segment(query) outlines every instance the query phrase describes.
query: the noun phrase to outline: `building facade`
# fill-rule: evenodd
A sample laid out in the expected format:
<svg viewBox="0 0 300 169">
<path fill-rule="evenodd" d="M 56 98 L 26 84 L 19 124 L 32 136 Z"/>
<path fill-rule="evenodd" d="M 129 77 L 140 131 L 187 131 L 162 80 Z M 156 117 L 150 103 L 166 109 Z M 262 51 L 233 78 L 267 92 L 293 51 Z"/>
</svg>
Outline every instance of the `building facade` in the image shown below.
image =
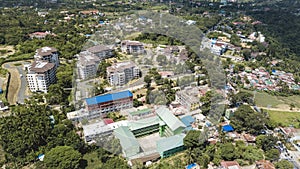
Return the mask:
<svg viewBox="0 0 300 169">
<path fill-rule="evenodd" d="M 134 78 L 138 78 L 140 75 L 140 70 L 137 66 L 136 64 L 131 61 L 125 61 L 127 62 L 123 62 L 115 63 L 111 66 L 107 68 L 107 77 L 110 84 L 114 86 L 119 86 L 124 85 Z"/>
<path fill-rule="evenodd" d="M 132 108 L 133 106 L 133 95 L 128 89 L 127 91 L 117 92 L 119 93 L 107 94 L 101 95 L 89 98 L 86 98 L 85 101 L 86 107 L 89 112 L 97 112 L 101 114 L 101 116 L 105 116 L 106 114 L 110 112 L 119 111 L 123 109 Z"/>
<path fill-rule="evenodd" d="M 50 63 L 47 61 L 34 61 L 32 65 L 28 68 L 27 73 L 27 80 L 29 87 L 29 89 L 33 92 L 42 92 L 47 93 L 50 85 L 55 83 L 56 81 L 56 68 L 54 63 Z"/>
<path fill-rule="evenodd" d="M 92 53 L 87 51 L 84 51 L 78 54 L 78 59 L 77 66 L 79 78 L 84 79 L 86 79 L 91 78 L 96 76 L 98 67 L 100 62 L 100 60 L 96 55 Z"/>
<path fill-rule="evenodd" d="M 121 42 L 121 49 L 123 53 L 132 54 L 143 54 L 144 52 L 144 46 L 141 42 L 135 41 L 125 40 Z"/>
</svg>

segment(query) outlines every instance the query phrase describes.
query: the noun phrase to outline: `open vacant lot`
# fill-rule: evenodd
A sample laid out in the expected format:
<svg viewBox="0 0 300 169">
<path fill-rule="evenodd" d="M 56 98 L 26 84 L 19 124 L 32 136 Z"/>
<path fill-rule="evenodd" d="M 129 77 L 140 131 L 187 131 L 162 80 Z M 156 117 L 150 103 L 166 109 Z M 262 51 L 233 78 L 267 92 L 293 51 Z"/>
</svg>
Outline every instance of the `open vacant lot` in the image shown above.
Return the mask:
<svg viewBox="0 0 300 169">
<path fill-rule="evenodd" d="M 299 128 L 300 126 L 300 112 L 291 112 L 279 111 L 267 110 L 267 111 L 269 114 L 271 121 L 272 121 L 282 126 L 288 126 L 292 125 L 297 128 Z"/>
</svg>

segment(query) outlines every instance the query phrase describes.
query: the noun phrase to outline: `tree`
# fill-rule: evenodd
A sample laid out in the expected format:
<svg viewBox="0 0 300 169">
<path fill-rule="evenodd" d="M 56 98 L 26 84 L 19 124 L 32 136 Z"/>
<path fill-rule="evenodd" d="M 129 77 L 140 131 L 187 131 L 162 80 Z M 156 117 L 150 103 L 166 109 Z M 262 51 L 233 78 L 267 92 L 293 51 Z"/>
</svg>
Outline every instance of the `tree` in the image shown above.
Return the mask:
<svg viewBox="0 0 300 169">
<path fill-rule="evenodd" d="M 234 34 L 232 34 L 230 39 L 230 43 L 236 46 L 240 46 L 240 37 L 238 35 Z"/>
<path fill-rule="evenodd" d="M 58 168 L 63 169 L 71 169 L 69 168 L 75 169 L 79 168 L 80 160 L 82 156 L 79 152 L 75 150 L 71 147 L 67 146 L 57 146 L 49 151 L 49 152 L 45 154 L 44 162 L 46 167 L 50 169 L 54 169 Z"/>
<path fill-rule="evenodd" d="M 188 148 L 193 148 L 197 147 L 201 144 L 200 140 L 200 136 L 201 132 L 196 130 L 190 130 L 187 134 L 184 139 L 184 146 Z"/>
<path fill-rule="evenodd" d="M 224 143 L 226 144 L 222 144 L 220 147 L 220 150 L 222 159 L 227 160 L 225 161 L 230 161 L 234 160 L 236 155 L 235 146 L 231 143 Z"/>
<path fill-rule="evenodd" d="M 104 164 L 102 167 L 102 169 L 110 169 L 114 168 L 123 169 L 129 169 L 128 165 L 127 165 L 125 160 L 119 157 L 114 156 L 116 157 L 111 158 L 105 163 Z"/>
<path fill-rule="evenodd" d="M 167 59 L 165 55 L 158 55 L 156 59 L 160 66 L 166 65 L 167 63 Z"/>
<path fill-rule="evenodd" d="M 259 134 L 264 128 L 265 123 L 267 120 L 263 113 L 259 113 L 255 111 L 248 105 L 242 105 L 235 111 L 234 115 L 231 120 L 231 124 L 234 128 L 236 130 L 239 132 L 245 131 L 249 132 L 253 134 Z"/>
<path fill-rule="evenodd" d="M 253 94 L 246 92 L 241 92 L 237 93 L 237 94 L 233 96 L 231 101 L 233 105 L 235 105 L 243 103 L 254 104 L 254 102 L 253 98 L 254 98 Z"/>
<path fill-rule="evenodd" d="M 152 79 L 150 75 L 146 75 L 144 78 L 144 82 L 147 84 L 147 88 L 150 87 Z"/>
<path fill-rule="evenodd" d="M 290 162 L 286 160 L 282 160 L 276 163 L 275 164 L 276 169 L 294 169 L 294 165 Z"/>
<path fill-rule="evenodd" d="M 272 160 L 270 161 L 278 160 L 280 155 L 280 153 L 278 149 L 273 149 L 275 148 L 271 149 L 267 151 L 266 151 L 265 155 L 267 160 Z"/>
<path fill-rule="evenodd" d="M 257 146 L 263 150 L 266 151 L 268 151 L 274 148 L 275 148 L 276 143 L 278 140 L 277 138 L 271 135 L 259 135 L 258 137 L 257 135 L 256 142 Z"/>
</svg>

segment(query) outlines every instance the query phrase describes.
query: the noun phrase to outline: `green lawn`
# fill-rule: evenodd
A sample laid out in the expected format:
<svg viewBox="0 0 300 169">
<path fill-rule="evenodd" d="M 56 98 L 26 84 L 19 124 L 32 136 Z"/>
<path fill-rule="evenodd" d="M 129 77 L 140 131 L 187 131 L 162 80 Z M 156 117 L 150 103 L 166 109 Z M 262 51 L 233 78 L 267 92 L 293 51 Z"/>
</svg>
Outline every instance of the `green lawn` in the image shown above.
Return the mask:
<svg viewBox="0 0 300 169">
<path fill-rule="evenodd" d="M 297 128 L 299 128 L 300 120 L 300 112 L 288 112 L 280 111 L 266 110 L 269 114 L 271 121 L 272 121 L 283 126 L 288 126 L 292 125 Z"/>
<path fill-rule="evenodd" d="M 97 153 L 95 150 L 94 152 L 85 154 L 83 158 L 83 159 L 87 161 L 87 167 L 84 169 L 95 169 L 99 168 L 100 169 L 102 165 L 102 162 L 98 159 L 97 154 Z"/>
</svg>

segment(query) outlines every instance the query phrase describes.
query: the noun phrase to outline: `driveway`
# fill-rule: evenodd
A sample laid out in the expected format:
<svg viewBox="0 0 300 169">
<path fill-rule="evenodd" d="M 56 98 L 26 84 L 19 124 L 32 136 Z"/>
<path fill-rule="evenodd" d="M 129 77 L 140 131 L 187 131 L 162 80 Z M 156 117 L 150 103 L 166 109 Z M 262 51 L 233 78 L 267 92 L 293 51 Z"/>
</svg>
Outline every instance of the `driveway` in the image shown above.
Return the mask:
<svg viewBox="0 0 300 169">
<path fill-rule="evenodd" d="M 12 94 L 15 96 L 9 96 L 15 98 L 12 102 L 11 100 L 10 104 L 16 104 L 13 102 L 24 103 L 24 100 L 29 96 L 26 96 L 26 89 L 27 85 L 26 74 L 24 70 L 23 69 L 23 65 L 25 63 L 27 62 L 23 61 L 18 61 L 16 62 L 11 62 L 3 64 L 3 67 L 11 72 L 12 75 L 11 75 L 10 85 L 12 85 L 11 83 L 13 82 L 17 82 L 17 84 L 14 84 L 16 89 L 13 91 L 16 93 Z M 13 65 L 17 63 L 20 64 L 22 64 L 22 65 L 17 66 Z M 13 78 L 18 78 L 17 80 Z"/>
</svg>

